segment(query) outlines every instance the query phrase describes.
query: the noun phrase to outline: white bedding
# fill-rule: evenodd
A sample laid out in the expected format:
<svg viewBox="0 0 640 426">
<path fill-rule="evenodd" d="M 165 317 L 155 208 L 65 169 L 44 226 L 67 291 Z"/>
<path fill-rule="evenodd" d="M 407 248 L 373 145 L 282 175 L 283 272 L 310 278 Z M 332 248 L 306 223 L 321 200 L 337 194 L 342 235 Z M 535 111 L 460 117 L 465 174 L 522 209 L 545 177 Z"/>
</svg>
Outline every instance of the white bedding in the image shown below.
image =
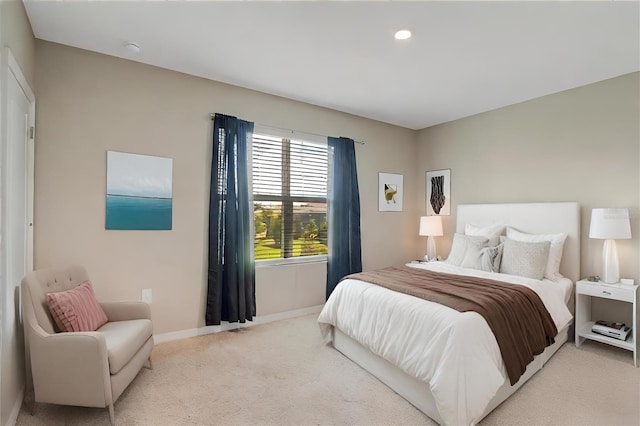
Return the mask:
<svg viewBox="0 0 640 426">
<path fill-rule="evenodd" d="M 504 383 L 506 373 L 496 340 L 484 318 L 475 312 L 461 313 L 448 307 L 357 280 L 345 280 L 336 287 L 320 314 L 318 321 L 325 342 L 330 343 L 332 338 L 331 327 L 335 327 L 376 354 L 402 369 L 405 373 L 424 381 L 430 388 L 440 414 L 446 424 L 475 424 L 500 386 Z M 568 296 L 566 284 L 547 280 L 540 281 L 521 277 L 462 268 L 441 261 L 424 264 L 411 264 L 407 266 L 437 271 L 488 278 L 527 286 L 536 292 L 542 300 L 559 330 L 563 328 L 571 321 L 572 317 L 564 302 Z"/>
</svg>

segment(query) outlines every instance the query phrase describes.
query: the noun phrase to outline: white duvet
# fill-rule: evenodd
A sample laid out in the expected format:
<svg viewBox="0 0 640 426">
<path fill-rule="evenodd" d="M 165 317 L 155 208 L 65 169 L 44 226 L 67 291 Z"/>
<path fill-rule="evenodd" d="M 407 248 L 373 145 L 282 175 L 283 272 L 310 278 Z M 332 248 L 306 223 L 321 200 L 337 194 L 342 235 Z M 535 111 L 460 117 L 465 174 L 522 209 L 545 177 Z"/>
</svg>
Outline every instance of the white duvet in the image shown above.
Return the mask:
<svg viewBox="0 0 640 426">
<path fill-rule="evenodd" d="M 479 420 L 488 404 L 505 380 L 506 374 L 499 348 L 494 336 L 484 318 L 475 312 L 461 313 L 448 307 L 357 280 L 345 280 L 338 285 L 326 303 L 318 319 L 325 342 L 330 343 L 332 338 L 331 327 L 335 327 L 376 354 L 402 369 L 406 373 L 423 381 L 429 386 L 442 419 L 447 424 L 474 424 Z M 540 281 L 521 277 L 462 268 L 441 261 L 425 264 L 410 264 L 409 266 L 437 271 L 495 279 L 529 287 L 537 293 L 546 307 L 559 330 L 563 329 L 573 318 L 566 306 L 567 284 L 544 280 Z"/>
</svg>

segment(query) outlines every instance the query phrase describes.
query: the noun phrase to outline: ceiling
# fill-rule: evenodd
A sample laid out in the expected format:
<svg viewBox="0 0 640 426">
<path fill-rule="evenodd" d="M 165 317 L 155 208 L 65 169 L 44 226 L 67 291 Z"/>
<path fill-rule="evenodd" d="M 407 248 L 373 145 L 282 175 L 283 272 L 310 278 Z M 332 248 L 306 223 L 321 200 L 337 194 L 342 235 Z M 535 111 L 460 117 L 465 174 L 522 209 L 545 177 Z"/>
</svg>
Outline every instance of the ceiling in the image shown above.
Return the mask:
<svg viewBox="0 0 640 426">
<path fill-rule="evenodd" d="M 297 100 L 412 129 L 418 129 L 640 70 L 639 2 L 602 1 L 452 2 L 343 1 L 267 2 L 167 1 L 60 1 L 24 0 L 25 6 L 36 38 L 119 57 Z M 400 28 L 412 29 L 413 38 L 397 42 L 392 35 Z M 141 53 L 134 55 L 123 46 L 129 40 L 141 45 Z"/>
</svg>

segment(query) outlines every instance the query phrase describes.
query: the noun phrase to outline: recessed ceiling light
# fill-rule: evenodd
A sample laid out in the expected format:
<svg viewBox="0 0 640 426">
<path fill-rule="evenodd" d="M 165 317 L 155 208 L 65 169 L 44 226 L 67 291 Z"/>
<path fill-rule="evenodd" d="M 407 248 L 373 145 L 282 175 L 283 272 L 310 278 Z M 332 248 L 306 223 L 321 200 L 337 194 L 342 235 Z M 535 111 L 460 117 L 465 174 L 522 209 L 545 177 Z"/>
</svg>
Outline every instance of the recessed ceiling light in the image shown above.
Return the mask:
<svg viewBox="0 0 640 426">
<path fill-rule="evenodd" d="M 412 35 L 411 31 L 406 29 L 404 29 L 396 32 L 394 37 L 398 40 L 404 40 L 409 39 Z"/>
<path fill-rule="evenodd" d="M 125 43 L 125 48 L 131 53 L 135 54 L 139 54 L 141 50 L 140 46 L 137 44 L 133 42 L 129 42 Z"/>
</svg>

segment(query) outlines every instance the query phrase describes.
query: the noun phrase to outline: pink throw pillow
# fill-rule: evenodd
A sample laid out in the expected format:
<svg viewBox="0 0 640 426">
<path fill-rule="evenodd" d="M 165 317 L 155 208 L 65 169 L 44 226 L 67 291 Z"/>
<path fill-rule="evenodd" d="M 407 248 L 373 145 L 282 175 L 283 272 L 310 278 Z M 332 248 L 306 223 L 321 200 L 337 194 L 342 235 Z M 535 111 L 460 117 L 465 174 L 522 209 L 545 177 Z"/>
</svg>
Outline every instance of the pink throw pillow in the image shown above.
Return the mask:
<svg viewBox="0 0 640 426">
<path fill-rule="evenodd" d="M 108 318 L 96 299 L 90 281 L 85 281 L 80 285 L 72 289 L 66 291 L 50 293 L 46 294 L 49 309 L 56 324 L 60 330 L 64 332 L 85 331 L 94 331 L 101 326 L 108 322 Z"/>
</svg>

